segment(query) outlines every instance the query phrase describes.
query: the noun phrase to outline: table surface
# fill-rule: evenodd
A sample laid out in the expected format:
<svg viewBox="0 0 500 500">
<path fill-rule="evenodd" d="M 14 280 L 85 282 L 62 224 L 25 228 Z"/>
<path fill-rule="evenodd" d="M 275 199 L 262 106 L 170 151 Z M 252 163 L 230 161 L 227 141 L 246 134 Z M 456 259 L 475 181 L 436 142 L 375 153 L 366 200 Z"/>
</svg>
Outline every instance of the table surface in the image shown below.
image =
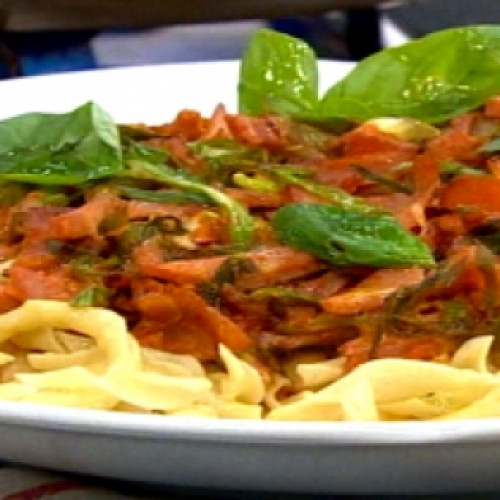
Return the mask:
<svg viewBox="0 0 500 500">
<path fill-rule="evenodd" d="M 211 498 L 230 500 L 363 500 L 386 500 L 387 496 L 349 496 L 339 495 L 318 496 L 275 493 L 221 491 L 174 487 L 159 489 L 153 489 L 149 486 L 116 481 L 62 474 L 32 469 L 18 465 L 0 462 L 0 498 L 7 500 L 36 500 L 40 499 L 61 500 L 125 500 L 129 499 L 172 500 L 190 500 Z M 498 493 L 483 493 L 485 494 L 442 496 L 444 495 L 428 496 L 407 495 L 401 496 L 391 496 L 390 500 L 442 500 L 446 498 L 457 500 L 488 500 L 498 498 Z"/>
</svg>

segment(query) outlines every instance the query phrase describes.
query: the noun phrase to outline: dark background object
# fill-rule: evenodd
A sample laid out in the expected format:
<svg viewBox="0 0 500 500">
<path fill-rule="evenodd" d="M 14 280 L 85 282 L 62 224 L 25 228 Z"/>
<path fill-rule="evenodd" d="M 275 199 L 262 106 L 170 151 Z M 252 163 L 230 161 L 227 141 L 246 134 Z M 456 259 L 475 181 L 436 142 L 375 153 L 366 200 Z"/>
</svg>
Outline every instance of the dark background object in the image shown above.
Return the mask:
<svg viewBox="0 0 500 500">
<path fill-rule="evenodd" d="M 169 0 L 130 0 L 124 9 L 123 0 L 0 0 L 0 78 L 96 68 L 97 64 L 89 44 L 96 33 L 122 26 L 139 31 L 148 25 L 166 26 L 190 22 L 203 26 L 203 22 L 236 20 L 253 17 L 268 19 L 271 27 L 305 39 L 315 48 L 318 56 L 332 59 L 359 60 L 379 50 L 382 46 L 380 21 L 382 16 L 387 17 L 412 39 L 431 32 L 453 26 L 500 22 L 500 0 L 369 0 L 255 0 L 250 3 L 235 4 L 223 1 L 195 0 L 176 2 Z"/>
<path fill-rule="evenodd" d="M 270 19 L 302 15 L 317 16 L 329 11 L 373 7 L 389 0 L 256 0 L 236 2 L 224 0 L 82 0 L 0 0 L 0 20 L 3 19 L 4 30 L 13 31 L 67 30 L 74 29 L 105 29 L 113 27 L 132 28 L 189 23 L 226 21 L 241 19 Z"/>
<path fill-rule="evenodd" d="M 433 31 L 464 25 L 479 24 L 491 24 L 500 23 L 500 1 L 496 0 L 418 0 L 418 1 L 390 6 L 385 9 L 386 14 L 398 27 L 412 38 L 419 37 Z"/>
<path fill-rule="evenodd" d="M 360 60 L 382 49 L 380 17 L 380 12 L 378 8 L 371 8 L 357 10 L 353 9 L 347 10 L 345 14 L 346 18 L 346 29 L 345 36 L 350 58 L 354 60 Z"/>
</svg>

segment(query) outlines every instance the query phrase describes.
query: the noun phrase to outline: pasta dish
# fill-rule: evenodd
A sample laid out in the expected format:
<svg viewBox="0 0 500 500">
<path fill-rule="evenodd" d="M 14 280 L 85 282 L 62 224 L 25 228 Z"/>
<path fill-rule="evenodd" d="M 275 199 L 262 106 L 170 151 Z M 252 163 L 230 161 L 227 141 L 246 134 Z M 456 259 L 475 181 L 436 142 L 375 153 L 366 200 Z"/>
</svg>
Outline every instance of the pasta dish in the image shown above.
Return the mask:
<svg viewBox="0 0 500 500">
<path fill-rule="evenodd" d="M 238 114 L 217 105 L 209 118 L 186 108 L 166 124 L 118 124 L 100 107 L 91 101 L 64 115 L 31 113 L 0 121 L 0 400 L 189 417 L 288 420 L 418 420 L 500 417 L 499 277 L 500 273 L 500 84 L 485 77 L 500 67 L 497 27 L 473 27 L 444 31 L 369 58 L 322 97 L 318 96 L 314 55 L 303 42 L 264 29 L 255 36 L 241 63 Z M 456 82 L 456 68 L 433 67 L 435 46 L 469 55 L 474 72 L 464 72 Z M 398 73 L 393 87 L 374 88 L 381 66 Z M 453 49 L 442 40 L 452 37 Z"/>
</svg>

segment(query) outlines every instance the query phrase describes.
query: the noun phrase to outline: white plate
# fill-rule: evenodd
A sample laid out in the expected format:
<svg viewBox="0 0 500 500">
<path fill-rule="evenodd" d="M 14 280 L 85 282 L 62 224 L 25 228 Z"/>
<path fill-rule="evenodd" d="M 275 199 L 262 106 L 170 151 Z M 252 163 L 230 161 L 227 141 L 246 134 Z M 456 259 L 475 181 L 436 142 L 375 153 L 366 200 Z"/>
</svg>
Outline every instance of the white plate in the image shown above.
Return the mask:
<svg viewBox="0 0 500 500">
<path fill-rule="evenodd" d="M 236 93 L 238 73 L 238 64 L 235 60 L 205 63 L 191 63 L 135 67 L 50 75 L 0 81 L 0 118 L 31 111 L 65 112 L 80 105 L 89 100 L 93 100 L 102 106 L 119 122 L 130 122 L 145 121 L 149 123 L 163 123 L 173 118 L 178 111 L 185 107 L 198 110 L 205 114 L 209 115 L 217 104 L 223 102 L 230 111 L 236 111 Z M 337 79 L 345 75 L 353 65 L 345 62 L 322 62 L 321 67 L 321 88 L 326 89 Z"/>
<path fill-rule="evenodd" d="M 489 491 L 500 490 L 500 420 L 492 420 L 431 423 L 292 423 L 182 419 L 49 407 L 15 403 L 0 403 L 0 458 L 60 470 L 164 485 L 316 493 L 420 493 Z M 133 68 L 30 78 L 0 83 L 0 118 L 28 111 L 66 111 L 88 100 L 96 101 L 111 113 L 117 121 L 158 123 L 170 120 L 179 108 L 190 107 L 208 114 L 218 102 L 226 102 L 230 110 L 235 110 L 237 63 L 226 62 Z M 348 64 L 330 62 L 321 65 L 323 88 L 350 69 Z"/>
</svg>

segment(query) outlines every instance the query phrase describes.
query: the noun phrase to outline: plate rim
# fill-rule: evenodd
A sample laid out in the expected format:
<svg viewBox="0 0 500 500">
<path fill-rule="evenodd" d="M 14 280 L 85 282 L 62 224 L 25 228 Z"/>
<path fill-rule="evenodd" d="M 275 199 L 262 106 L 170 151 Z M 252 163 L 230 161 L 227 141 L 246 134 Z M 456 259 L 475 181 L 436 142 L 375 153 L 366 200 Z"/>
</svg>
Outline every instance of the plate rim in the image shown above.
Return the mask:
<svg viewBox="0 0 500 500">
<path fill-rule="evenodd" d="M 131 438 L 155 438 L 213 441 L 230 441 L 242 443 L 264 443 L 329 446 L 414 445 L 500 441 L 500 418 L 455 421 L 393 422 L 293 422 L 257 420 L 205 419 L 190 417 L 172 417 L 157 415 L 122 413 L 112 411 L 58 407 L 29 403 L 0 401 L 0 426 L 27 427 L 34 429 L 56 430 L 60 432 L 89 433 L 97 435 L 125 435 Z M 21 88 L 21 93 L 41 81 L 48 82 L 100 78 L 109 75 L 121 75 L 147 73 L 161 73 L 183 68 L 191 72 L 207 66 L 227 67 L 235 71 L 240 61 L 234 60 L 212 61 L 153 64 L 140 66 L 96 69 L 24 77 L 0 81 L 0 91 L 6 88 Z M 320 71 L 333 69 L 341 66 L 347 68 L 354 65 L 346 61 L 320 60 Z"/>
<path fill-rule="evenodd" d="M 309 444 L 328 446 L 416 445 L 491 442 L 500 442 L 500 418 L 445 421 L 405 421 L 383 422 L 362 421 L 350 422 L 242 420 L 236 419 L 215 419 L 199 417 L 181 417 L 102 410 L 60 407 L 29 403 L 1 401 L 0 406 L 0 426 L 4 425 L 62 432 L 99 435 L 116 435 L 139 438 L 237 442 L 244 443 L 264 443 L 304 445 Z"/>
</svg>

